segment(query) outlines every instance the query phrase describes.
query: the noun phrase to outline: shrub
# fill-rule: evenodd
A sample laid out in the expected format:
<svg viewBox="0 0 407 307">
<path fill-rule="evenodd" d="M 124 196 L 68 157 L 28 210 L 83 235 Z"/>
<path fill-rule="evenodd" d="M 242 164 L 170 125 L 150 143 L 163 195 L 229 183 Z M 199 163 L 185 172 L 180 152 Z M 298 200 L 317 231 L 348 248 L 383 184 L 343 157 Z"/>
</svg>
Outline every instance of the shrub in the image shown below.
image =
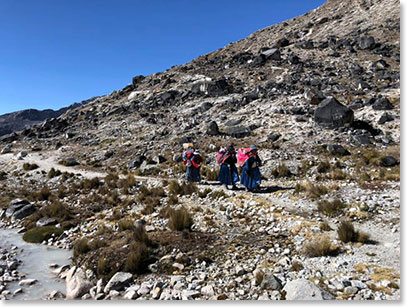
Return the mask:
<svg viewBox="0 0 407 307">
<path fill-rule="evenodd" d="M 152 245 L 152 241 L 149 238 L 146 232 L 144 227 L 140 226 L 136 227 L 134 227 L 132 228 L 133 232 L 133 238 L 135 242 L 137 242 L 147 245 L 145 246 L 150 246 Z"/>
<path fill-rule="evenodd" d="M 199 190 L 198 189 L 195 183 L 191 182 L 179 184 L 178 181 L 174 180 L 172 180 L 169 184 L 169 193 L 175 195 L 190 195 L 197 192 Z"/>
<path fill-rule="evenodd" d="M 25 163 L 23 164 L 23 168 L 25 171 L 29 171 L 37 169 L 39 166 L 36 164 Z"/>
<path fill-rule="evenodd" d="M 330 178 L 334 180 L 345 180 L 347 177 L 347 173 L 340 169 L 334 169 L 336 170 L 332 170 L 330 174 Z"/>
<path fill-rule="evenodd" d="M 299 272 L 297 271 L 301 271 L 304 267 L 302 263 L 298 261 L 294 260 L 292 263 L 290 269 L 288 270 L 292 272 L 294 271 Z"/>
<path fill-rule="evenodd" d="M 220 198 L 225 198 L 230 197 L 222 190 L 218 190 L 220 191 L 216 191 L 212 192 L 211 196 L 210 196 L 212 200 L 216 200 Z"/>
<path fill-rule="evenodd" d="M 201 198 L 206 198 L 208 194 L 212 192 L 213 191 L 209 188 L 204 189 L 206 190 L 200 191 L 198 192 L 198 196 Z"/>
<path fill-rule="evenodd" d="M 322 161 L 318 164 L 317 168 L 317 172 L 320 173 L 325 173 L 331 170 L 331 166 L 329 162 L 325 160 L 326 161 Z"/>
<path fill-rule="evenodd" d="M 118 221 L 118 230 L 121 232 L 126 230 L 130 230 L 133 229 L 134 225 L 134 224 L 132 220 L 128 218 L 124 218 Z"/>
<path fill-rule="evenodd" d="M 78 257 L 78 256 L 86 253 L 90 251 L 91 250 L 89 244 L 88 239 L 84 238 L 81 238 L 74 243 L 73 254 L 74 258 Z"/>
<path fill-rule="evenodd" d="M 328 200 L 323 200 L 317 203 L 317 206 L 318 210 L 328 216 L 333 217 L 340 215 L 345 207 L 345 205 L 341 200 L 337 199 L 336 199 L 331 202 L 327 201 Z"/>
<path fill-rule="evenodd" d="M 149 249 L 145 244 L 137 242 L 133 242 L 130 246 L 130 252 L 126 260 L 125 264 L 124 271 L 136 274 L 142 273 L 146 271 L 150 256 L 150 251 Z"/>
<path fill-rule="evenodd" d="M 101 183 L 98 177 L 93 177 L 95 178 L 89 179 L 86 178 L 80 182 L 80 188 L 88 190 L 95 189 L 97 189 L 101 184 Z"/>
<path fill-rule="evenodd" d="M 97 266 L 97 272 L 98 276 L 102 276 L 108 273 L 108 267 L 107 263 L 106 258 L 102 257 L 98 259 Z"/>
<path fill-rule="evenodd" d="M 280 163 L 276 168 L 272 170 L 271 174 L 276 178 L 290 177 L 292 174 L 288 167 L 287 167 L 285 163 Z"/>
<path fill-rule="evenodd" d="M 168 197 L 168 205 L 172 206 L 178 204 L 179 202 L 179 200 L 177 196 L 172 194 Z"/>
<path fill-rule="evenodd" d="M 50 179 L 61 175 L 62 174 L 60 170 L 55 170 L 55 168 L 51 168 L 47 175 Z"/>
<path fill-rule="evenodd" d="M 328 193 L 329 189 L 325 186 L 321 185 L 315 185 L 309 182 L 308 182 L 304 184 L 296 184 L 294 193 L 306 192 L 307 196 L 312 199 L 316 199 L 323 195 Z"/>
<path fill-rule="evenodd" d="M 59 236 L 63 233 L 63 229 L 57 228 L 53 226 L 46 226 L 44 227 L 36 227 L 32 228 L 26 232 L 23 236 L 23 240 L 30 243 L 40 243 L 49 239 L 54 236 Z"/>
<path fill-rule="evenodd" d="M 316 238 L 310 242 L 306 243 L 303 248 L 303 252 L 306 256 L 311 257 L 318 257 L 331 255 L 336 249 L 332 248 L 331 241 L 329 237 L 325 235 L 323 235 Z"/>
<path fill-rule="evenodd" d="M 100 239 L 96 239 L 92 241 L 90 245 L 91 250 L 96 250 L 100 248 L 108 246 L 107 242 L 104 240 Z"/>
<path fill-rule="evenodd" d="M 320 230 L 323 231 L 331 231 L 332 229 L 327 221 L 323 221 L 325 222 L 321 222 L 319 226 Z"/>
<path fill-rule="evenodd" d="M 342 221 L 339 226 L 337 230 L 337 232 L 339 239 L 345 243 L 350 242 L 355 242 L 366 243 L 369 239 L 369 234 L 363 232 L 357 231 L 355 229 L 351 222 L 347 221 Z"/>
<path fill-rule="evenodd" d="M 169 215 L 170 215 L 168 225 L 171 230 L 175 230 L 179 231 L 186 230 L 190 230 L 193 224 L 193 220 L 191 216 L 187 210 L 183 207 L 179 208 L 181 209 L 176 210 L 172 210 Z"/>
<path fill-rule="evenodd" d="M 206 167 L 205 170 L 205 174 L 206 180 L 211 181 L 217 181 L 218 179 L 218 174 L 217 170 L 214 170 L 210 168 Z"/>
<path fill-rule="evenodd" d="M 65 221 L 72 218 L 72 214 L 70 209 L 67 204 L 61 202 L 57 200 L 54 201 L 49 205 L 41 208 L 40 212 L 42 216 L 48 217 L 52 217 L 56 219 L 60 222 Z"/>
<path fill-rule="evenodd" d="M 39 201 L 49 200 L 50 196 L 51 196 L 51 192 L 48 187 L 44 187 L 40 190 L 32 193 L 32 195 L 33 199 Z"/>
<path fill-rule="evenodd" d="M 105 176 L 104 180 L 106 185 L 110 188 L 117 188 L 117 184 L 119 180 L 119 175 L 115 173 L 109 173 L 109 174 Z"/>
</svg>

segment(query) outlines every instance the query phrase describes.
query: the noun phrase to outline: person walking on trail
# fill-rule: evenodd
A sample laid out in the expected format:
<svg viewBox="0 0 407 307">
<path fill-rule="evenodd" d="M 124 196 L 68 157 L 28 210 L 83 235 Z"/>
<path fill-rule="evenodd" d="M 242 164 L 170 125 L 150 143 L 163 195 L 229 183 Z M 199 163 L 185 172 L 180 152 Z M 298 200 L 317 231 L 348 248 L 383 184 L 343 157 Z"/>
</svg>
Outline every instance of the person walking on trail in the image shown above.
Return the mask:
<svg viewBox="0 0 407 307">
<path fill-rule="evenodd" d="M 191 152 L 186 155 L 186 159 L 185 159 L 183 164 L 187 166 L 186 175 L 186 180 L 192 182 L 200 182 L 201 180 L 200 169 L 202 161 L 202 158 L 200 154 L 199 150 L 194 150 L 196 151 Z"/>
<path fill-rule="evenodd" d="M 220 169 L 218 179 L 221 183 L 225 185 L 228 190 L 228 185 L 232 185 L 232 189 L 235 190 L 236 188 L 236 184 L 239 180 L 238 172 L 235 164 L 237 163 L 236 152 L 232 144 L 224 151 L 223 155 L 221 152 L 219 155 L 218 163 L 220 164 Z"/>
<path fill-rule="evenodd" d="M 245 186 L 248 191 L 259 190 L 261 182 L 262 177 L 259 168 L 261 165 L 261 161 L 258 155 L 258 148 L 254 145 L 250 147 L 249 157 L 246 161 L 243 167 L 241 177 L 241 183 Z"/>
</svg>

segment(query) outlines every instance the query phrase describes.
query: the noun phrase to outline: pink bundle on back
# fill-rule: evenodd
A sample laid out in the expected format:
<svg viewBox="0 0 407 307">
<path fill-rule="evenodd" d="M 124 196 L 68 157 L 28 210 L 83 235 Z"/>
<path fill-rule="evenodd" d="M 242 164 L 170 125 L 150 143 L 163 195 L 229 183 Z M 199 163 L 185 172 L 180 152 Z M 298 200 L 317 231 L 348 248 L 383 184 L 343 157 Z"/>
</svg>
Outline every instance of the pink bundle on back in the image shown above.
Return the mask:
<svg viewBox="0 0 407 307">
<path fill-rule="evenodd" d="M 243 167 L 247 159 L 249 158 L 250 148 L 240 148 L 238 151 L 238 155 L 237 159 L 238 163 L 239 166 Z"/>
</svg>

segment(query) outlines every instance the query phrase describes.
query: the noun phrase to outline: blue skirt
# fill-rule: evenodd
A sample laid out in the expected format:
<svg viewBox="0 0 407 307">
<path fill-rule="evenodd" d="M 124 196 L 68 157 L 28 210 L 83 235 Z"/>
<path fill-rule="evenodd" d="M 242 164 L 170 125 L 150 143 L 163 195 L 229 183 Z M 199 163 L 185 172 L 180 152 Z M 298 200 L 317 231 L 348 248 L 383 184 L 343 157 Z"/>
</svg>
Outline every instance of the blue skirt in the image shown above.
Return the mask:
<svg viewBox="0 0 407 307">
<path fill-rule="evenodd" d="M 190 167 L 188 167 L 186 173 L 186 180 L 189 181 L 195 182 L 199 182 L 201 181 L 200 168 L 196 168 L 192 166 Z"/>
<path fill-rule="evenodd" d="M 249 177 L 246 172 L 247 168 L 245 165 L 242 170 L 241 179 L 240 183 L 244 185 L 246 188 L 251 189 L 257 188 L 260 185 L 261 181 L 261 175 L 260 171 L 258 167 L 251 169 L 251 173 Z"/>
<path fill-rule="evenodd" d="M 226 164 L 222 164 L 220 168 L 218 179 L 220 182 L 226 185 L 233 185 L 240 180 L 239 179 L 238 173 L 236 167 L 233 167 L 232 165 L 232 170 L 230 170 L 230 167 Z"/>
</svg>

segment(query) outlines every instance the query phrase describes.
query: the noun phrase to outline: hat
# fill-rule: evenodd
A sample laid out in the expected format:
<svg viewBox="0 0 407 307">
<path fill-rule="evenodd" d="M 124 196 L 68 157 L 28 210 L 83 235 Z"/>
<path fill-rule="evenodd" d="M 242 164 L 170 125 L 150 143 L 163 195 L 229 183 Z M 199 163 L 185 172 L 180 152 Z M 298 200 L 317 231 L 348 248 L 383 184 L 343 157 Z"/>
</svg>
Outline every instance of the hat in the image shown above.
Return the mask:
<svg viewBox="0 0 407 307">
<path fill-rule="evenodd" d="M 234 151 L 235 149 L 233 145 L 229 145 L 227 149 L 229 151 Z"/>
<path fill-rule="evenodd" d="M 193 154 L 196 155 L 200 155 L 200 151 L 197 149 L 196 149 Z"/>
<path fill-rule="evenodd" d="M 256 145 L 252 145 L 250 148 L 250 151 L 257 150 L 258 150 L 258 147 Z"/>
</svg>

